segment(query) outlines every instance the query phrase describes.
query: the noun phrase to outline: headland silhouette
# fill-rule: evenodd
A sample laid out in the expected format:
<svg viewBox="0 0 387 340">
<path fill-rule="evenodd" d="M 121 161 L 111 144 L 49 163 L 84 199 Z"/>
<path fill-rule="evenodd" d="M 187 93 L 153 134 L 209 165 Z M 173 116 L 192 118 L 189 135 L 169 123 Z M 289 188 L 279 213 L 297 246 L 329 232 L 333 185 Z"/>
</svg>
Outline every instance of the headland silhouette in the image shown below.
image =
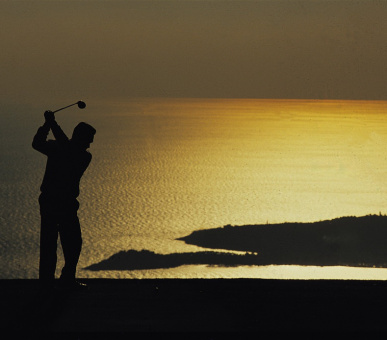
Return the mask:
<svg viewBox="0 0 387 340">
<path fill-rule="evenodd" d="M 174 268 L 184 265 L 199 265 L 226 266 L 253 265 L 260 264 L 257 256 L 253 254 L 236 254 L 230 253 L 209 251 L 181 253 L 161 254 L 146 250 L 138 251 L 132 250 L 118 252 L 109 258 L 98 263 L 91 265 L 83 269 L 94 271 L 105 270 L 137 270 Z"/>
<path fill-rule="evenodd" d="M 369 215 L 360 217 L 351 216 L 310 223 L 290 223 L 234 226 L 228 225 L 221 228 L 202 230 L 196 231 L 189 235 L 180 239 L 187 243 L 207 248 L 212 248 L 245 251 L 257 253 L 261 264 L 286 265 L 343 266 L 368 267 L 387 267 L 387 249 L 385 241 L 387 237 L 387 216 L 381 215 Z"/>
<path fill-rule="evenodd" d="M 227 225 L 221 228 L 198 230 L 184 237 L 178 239 L 186 243 L 209 249 L 218 249 L 213 251 L 185 253 L 159 254 L 145 250 L 141 251 L 131 250 L 119 252 L 107 259 L 89 266 L 83 269 L 96 271 L 101 270 L 135 270 L 165 268 L 170 268 L 186 265 L 204 264 L 218 266 L 267 265 L 339 266 L 387 268 L 387 248 L 385 244 L 387 237 L 387 216 L 381 215 L 369 215 L 360 217 L 351 216 L 316 222 L 306 223 L 288 223 L 235 226 Z M 246 252 L 240 254 L 220 252 L 220 249 Z"/>
</svg>

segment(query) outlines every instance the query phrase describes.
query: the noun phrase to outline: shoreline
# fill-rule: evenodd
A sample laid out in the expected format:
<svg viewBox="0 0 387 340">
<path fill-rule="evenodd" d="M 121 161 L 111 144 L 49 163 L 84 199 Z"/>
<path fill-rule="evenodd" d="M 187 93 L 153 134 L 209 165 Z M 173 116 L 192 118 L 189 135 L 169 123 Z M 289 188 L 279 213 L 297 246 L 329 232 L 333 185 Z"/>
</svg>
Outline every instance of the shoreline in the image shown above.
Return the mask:
<svg viewBox="0 0 387 340">
<path fill-rule="evenodd" d="M 367 215 L 359 217 L 347 216 L 333 219 L 307 223 L 289 222 L 274 224 L 264 224 L 236 226 L 228 225 L 218 228 L 197 230 L 186 236 L 178 239 L 186 243 L 209 249 L 220 249 L 236 251 L 244 251 L 250 257 L 250 261 L 260 265 L 292 265 L 315 266 L 342 266 L 372 268 L 387 268 L 387 249 L 384 241 L 387 237 L 387 216 L 381 215 Z"/>
</svg>

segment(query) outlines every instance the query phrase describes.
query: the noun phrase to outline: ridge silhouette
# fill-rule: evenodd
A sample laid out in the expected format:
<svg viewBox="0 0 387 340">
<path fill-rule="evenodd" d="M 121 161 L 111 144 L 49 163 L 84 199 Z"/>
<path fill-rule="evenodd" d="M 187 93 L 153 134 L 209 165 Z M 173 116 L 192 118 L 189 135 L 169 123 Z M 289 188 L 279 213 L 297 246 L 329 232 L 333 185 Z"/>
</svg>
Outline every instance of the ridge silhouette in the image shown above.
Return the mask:
<svg viewBox="0 0 387 340">
<path fill-rule="evenodd" d="M 373 267 L 387 267 L 387 249 L 385 242 L 387 235 L 387 216 L 379 215 L 369 215 L 360 217 L 344 217 L 323 221 L 307 223 L 290 223 L 235 226 L 227 226 L 220 228 L 195 231 L 189 235 L 180 239 L 187 243 L 207 248 L 211 248 L 257 252 L 262 264 L 333 266 L 337 265 L 348 266 Z"/>
<path fill-rule="evenodd" d="M 184 265 L 199 265 L 228 266 L 251 265 L 258 264 L 257 257 L 253 254 L 240 255 L 238 254 L 227 253 L 208 251 L 183 253 L 159 254 L 146 250 L 137 251 L 133 250 L 132 250 L 118 252 L 107 259 L 95 264 L 91 265 L 83 269 L 94 271 L 105 270 L 133 270 L 156 269 L 161 269 L 172 268 Z"/>
<path fill-rule="evenodd" d="M 109 258 L 84 268 L 88 270 L 134 270 L 164 268 L 171 268 L 183 265 L 203 264 L 221 266 L 260 265 L 289 265 L 334 266 L 371 267 L 387 268 L 387 248 L 385 242 L 387 235 L 387 216 L 377 215 L 369 215 L 361 217 L 343 217 L 335 219 L 308 223 L 292 223 L 234 226 L 228 225 L 220 228 L 195 231 L 189 235 L 178 239 L 184 242 L 206 248 L 231 250 L 245 252 L 245 254 L 226 253 L 217 251 L 209 251 L 186 253 L 158 254 L 145 250 L 139 251 L 131 250 L 118 252 Z"/>
</svg>

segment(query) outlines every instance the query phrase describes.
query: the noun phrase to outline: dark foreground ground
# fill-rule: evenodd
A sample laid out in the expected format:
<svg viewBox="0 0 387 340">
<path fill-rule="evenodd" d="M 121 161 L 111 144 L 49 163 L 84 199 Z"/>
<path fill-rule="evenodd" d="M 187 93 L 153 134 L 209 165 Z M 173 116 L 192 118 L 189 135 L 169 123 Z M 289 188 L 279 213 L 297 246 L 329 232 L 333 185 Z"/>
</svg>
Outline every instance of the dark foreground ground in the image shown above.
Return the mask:
<svg viewBox="0 0 387 340">
<path fill-rule="evenodd" d="M 305 281 L 299 280 L 223 279 L 138 280 L 90 279 L 82 281 L 90 285 L 89 291 L 72 293 L 57 292 L 53 294 L 40 294 L 37 280 L 0 280 L 1 316 L 2 331 L 9 331 L 7 339 L 14 339 L 21 335 L 26 339 L 25 335 L 36 333 L 41 337 L 46 334 L 51 339 L 79 339 L 148 337 L 153 334 L 154 338 L 167 337 L 176 332 L 185 332 L 184 338 L 212 339 L 224 336 L 224 332 L 253 332 L 265 334 L 281 331 L 287 332 L 296 331 L 336 332 L 341 331 L 387 331 L 387 281 L 343 281 L 321 280 Z"/>
</svg>

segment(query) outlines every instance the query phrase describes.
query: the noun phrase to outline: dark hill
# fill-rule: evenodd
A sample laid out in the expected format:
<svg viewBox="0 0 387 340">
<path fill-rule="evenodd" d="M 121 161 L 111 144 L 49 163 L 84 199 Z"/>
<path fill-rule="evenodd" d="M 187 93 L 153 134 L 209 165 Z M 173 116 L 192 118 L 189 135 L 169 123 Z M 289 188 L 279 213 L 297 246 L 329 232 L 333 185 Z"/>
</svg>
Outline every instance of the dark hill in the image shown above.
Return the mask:
<svg viewBox="0 0 387 340">
<path fill-rule="evenodd" d="M 234 250 L 258 253 L 259 264 L 274 264 L 278 265 L 287 264 L 327 266 L 337 265 L 377 267 L 387 267 L 387 216 L 377 215 L 368 215 L 361 217 L 343 217 L 335 219 L 310 223 L 289 223 L 256 225 L 234 226 L 229 225 L 215 229 L 198 230 L 180 239 L 187 243 L 207 248 Z"/>
</svg>

